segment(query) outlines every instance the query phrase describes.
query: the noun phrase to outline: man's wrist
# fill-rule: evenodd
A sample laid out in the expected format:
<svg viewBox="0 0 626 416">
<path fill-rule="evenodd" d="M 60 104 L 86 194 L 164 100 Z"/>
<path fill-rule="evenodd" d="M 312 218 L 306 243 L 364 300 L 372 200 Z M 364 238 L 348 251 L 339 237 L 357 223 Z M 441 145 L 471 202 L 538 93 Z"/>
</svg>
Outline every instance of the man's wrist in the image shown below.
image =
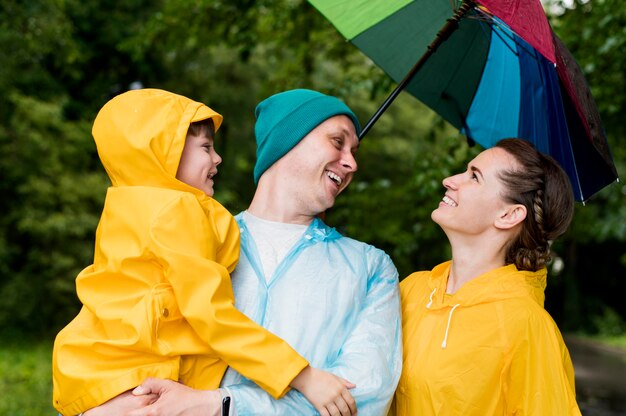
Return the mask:
<svg viewBox="0 0 626 416">
<path fill-rule="evenodd" d="M 230 392 L 227 388 L 219 388 L 219 392 L 221 396 L 221 416 L 236 416 L 236 412 L 234 411 L 232 399 Z"/>
</svg>

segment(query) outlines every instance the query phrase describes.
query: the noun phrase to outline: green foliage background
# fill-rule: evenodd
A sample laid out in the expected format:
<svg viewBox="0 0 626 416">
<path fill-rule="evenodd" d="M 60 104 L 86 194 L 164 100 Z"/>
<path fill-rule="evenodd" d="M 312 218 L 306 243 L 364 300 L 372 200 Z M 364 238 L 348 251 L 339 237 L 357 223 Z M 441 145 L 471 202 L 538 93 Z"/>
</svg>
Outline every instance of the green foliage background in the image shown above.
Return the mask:
<svg viewBox="0 0 626 416">
<path fill-rule="evenodd" d="M 0 328 L 51 338 L 80 308 L 74 292 L 74 277 L 92 261 L 94 235 L 108 181 L 98 159 L 90 133 L 91 124 L 99 108 L 111 97 L 136 85 L 167 89 L 207 103 L 225 115 L 226 122 L 218 135 L 217 146 L 225 161 L 220 169 L 217 197 L 234 213 L 246 208 L 253 192 L 252 171 L 254 160 L 253 113 L 256 103 L 271 94 L 289 88 L 312 88 L 343 97 L 364 123 L 395 85 L 354 47 L 345 41 L 318 12 L 302 0 L 141 0 L 84 2 L 76 0 L 5 0 L 0 3 L 0 231 Z M 465 139 L 411 96 L 403 93 L 368 135 L 359 152 L 359 174 L 327 218 L 330 223 L 351 236 L 387 250 L 404 276 L 415 270 L 429 268 L 449 256 L 444 234 L 429 219 L 442 194 L 441 178 L 460 170 L 479 149 L 466 146 Z M 564 263 L 563 272 L 551 274 L 547 307 L 562 327 L 571 331 L 623 333 L 626 308 L 621 296 L 626 269 L 626 188 L 617 183 L 603 190 L 585 206 L 579 205 L 571 231 L 554 247 Z M 626 11 L 621 0 L 592 0 L 552 17 L 552 24 L 586 73 L 602 116 L 619 173 L 625 173 L 626 147 L 626 53 Z"/>
</svg>

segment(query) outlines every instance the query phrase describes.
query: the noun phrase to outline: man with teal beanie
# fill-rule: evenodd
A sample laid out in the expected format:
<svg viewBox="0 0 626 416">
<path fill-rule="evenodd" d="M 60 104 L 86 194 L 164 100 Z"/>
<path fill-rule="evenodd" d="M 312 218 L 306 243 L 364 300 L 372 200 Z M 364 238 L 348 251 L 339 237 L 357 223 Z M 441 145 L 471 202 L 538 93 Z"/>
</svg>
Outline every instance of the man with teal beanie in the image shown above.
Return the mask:
<svg viewBox="0 0 626 416">
<path fill-rule="evenodd" d="M 276 94 L 262 101 L 256 108 L 255 134 L 257 143 L 257 161 L 253 172 L 257 188 L 249 208 L 236 217 L 241 230 L 241 258 L 232 278 L 237 308 L 261 325 L 284 339 L 315 366 L 340 376 L 356 385 L 350 392 L 356 401 L 359 415 L 386 415 L 401 372 L 401 327 L 399 311 L 398 274 L 389 256 L 374 247 L 344 236 L 321 220 L 318 215 L 333 206 L 337 195 L 347 187 L 357 169 L 356 157 L 360 124 L 352 110 L 339 99 L 316 91 L 297 89 Z M 222 382 L 231 397 L 238 415 L 315 415 L 315 410 L 298 391 L 291 390 L 282 400 L 275 400 L 230 368 Z"/>
<path fill-rule="evenodd" d="M 357 117 L 340 99 L 314 91 L 299 89 L 276 94 L 261 102 L 256 109 L 257 162 L 253 173 L 257 188 L 249 208 L 236 216 L 241 233 L 241 258 L 232 276 L 236 307 L 253 320 L 285 340 L 315 367 L 333 373 L 357 386 L 346 391 L 353 396 L 360 416 L 386 416 L 400 376 L 402 363 L 400 310 L 397 271 L 388 255 L 375 247 L 344 236 L 323 222 L 318 216 L 334 205 L 336 196 L 346 188 L 357 169 L 356 156 L 360 126 Z M 297 390 L 290 390 L 281 400 L 275 400 L 252 382 L 230 368 L 222 380 L 222 396 L 230 400 L 230 415 L 316 415 L 315 409 Z M 192 391 L 171 381 L 153 379 L 143 384 L 146 390 L 160 393 L 158 415 L 178 414 L 185 410 L 202 408 L 209 415 L 218 410 L 201 405 L 204 391 Z M 327 415 L 351 415 L 351 409 L 329 406 Z"/>
</svg>

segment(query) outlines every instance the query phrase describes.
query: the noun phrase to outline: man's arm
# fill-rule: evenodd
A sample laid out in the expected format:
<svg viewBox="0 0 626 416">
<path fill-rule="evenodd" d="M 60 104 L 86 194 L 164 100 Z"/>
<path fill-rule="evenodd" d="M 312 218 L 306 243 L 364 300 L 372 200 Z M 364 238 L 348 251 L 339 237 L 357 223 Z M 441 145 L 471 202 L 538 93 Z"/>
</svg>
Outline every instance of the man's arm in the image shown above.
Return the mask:
<svg viewBox="0 0 626 416">
<path fill-rule="evenodd" d="M 343 344 L 339 355 L 326 370 L 351 381 L 357 386 L 350 391 L 356 401 L 359 415 L 385 415 L 392 400 L 401 372 L 402 353 L 400 309 L 397 271 L 388 256 L 377 250 L 372 254 L 377 256 L 369 276 L 365 303 L 357 317 L 357 322 Z M 275 400 L 253 384 L 246 380 L 238 384 L 226 386 L 231 393 L 238 416 L 277 414 L 314 414 L 315 410 L 299 392 L 291 391 L 280 400 Z"/>
<path fill-rule="evenodd" d="M 356 326 L 342 347 L 341 353 L 334 365 L 327 370 L 341 377 L 349 377 L 358 386 L 350 392 L 356 400 L 360 415 L 379 415 L 386 414 L 396 389 L 400 377 L 402 365 L 402 334 L 397 270 L 387 255 L 379 251 L 379 261 L 369 280 L 367 299 Z"/>
</svg>

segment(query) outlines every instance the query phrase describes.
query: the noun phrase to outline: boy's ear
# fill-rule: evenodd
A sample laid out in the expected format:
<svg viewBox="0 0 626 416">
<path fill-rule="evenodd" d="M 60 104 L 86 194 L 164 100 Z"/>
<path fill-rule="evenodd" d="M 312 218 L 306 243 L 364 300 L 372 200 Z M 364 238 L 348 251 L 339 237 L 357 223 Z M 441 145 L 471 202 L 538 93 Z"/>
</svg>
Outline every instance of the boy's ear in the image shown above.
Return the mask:
<svg viewBox="0 0 626 416">
<path fill-rule="evenodd" d="M 523 222 L 526 217 L 527 213 L 526 206 L 519 204 L 514 204 L 508 206 L 501 211 L 496 219 L 495 224 L 496 228 L 503 229 L 510 229 Z"/>
</svg>

